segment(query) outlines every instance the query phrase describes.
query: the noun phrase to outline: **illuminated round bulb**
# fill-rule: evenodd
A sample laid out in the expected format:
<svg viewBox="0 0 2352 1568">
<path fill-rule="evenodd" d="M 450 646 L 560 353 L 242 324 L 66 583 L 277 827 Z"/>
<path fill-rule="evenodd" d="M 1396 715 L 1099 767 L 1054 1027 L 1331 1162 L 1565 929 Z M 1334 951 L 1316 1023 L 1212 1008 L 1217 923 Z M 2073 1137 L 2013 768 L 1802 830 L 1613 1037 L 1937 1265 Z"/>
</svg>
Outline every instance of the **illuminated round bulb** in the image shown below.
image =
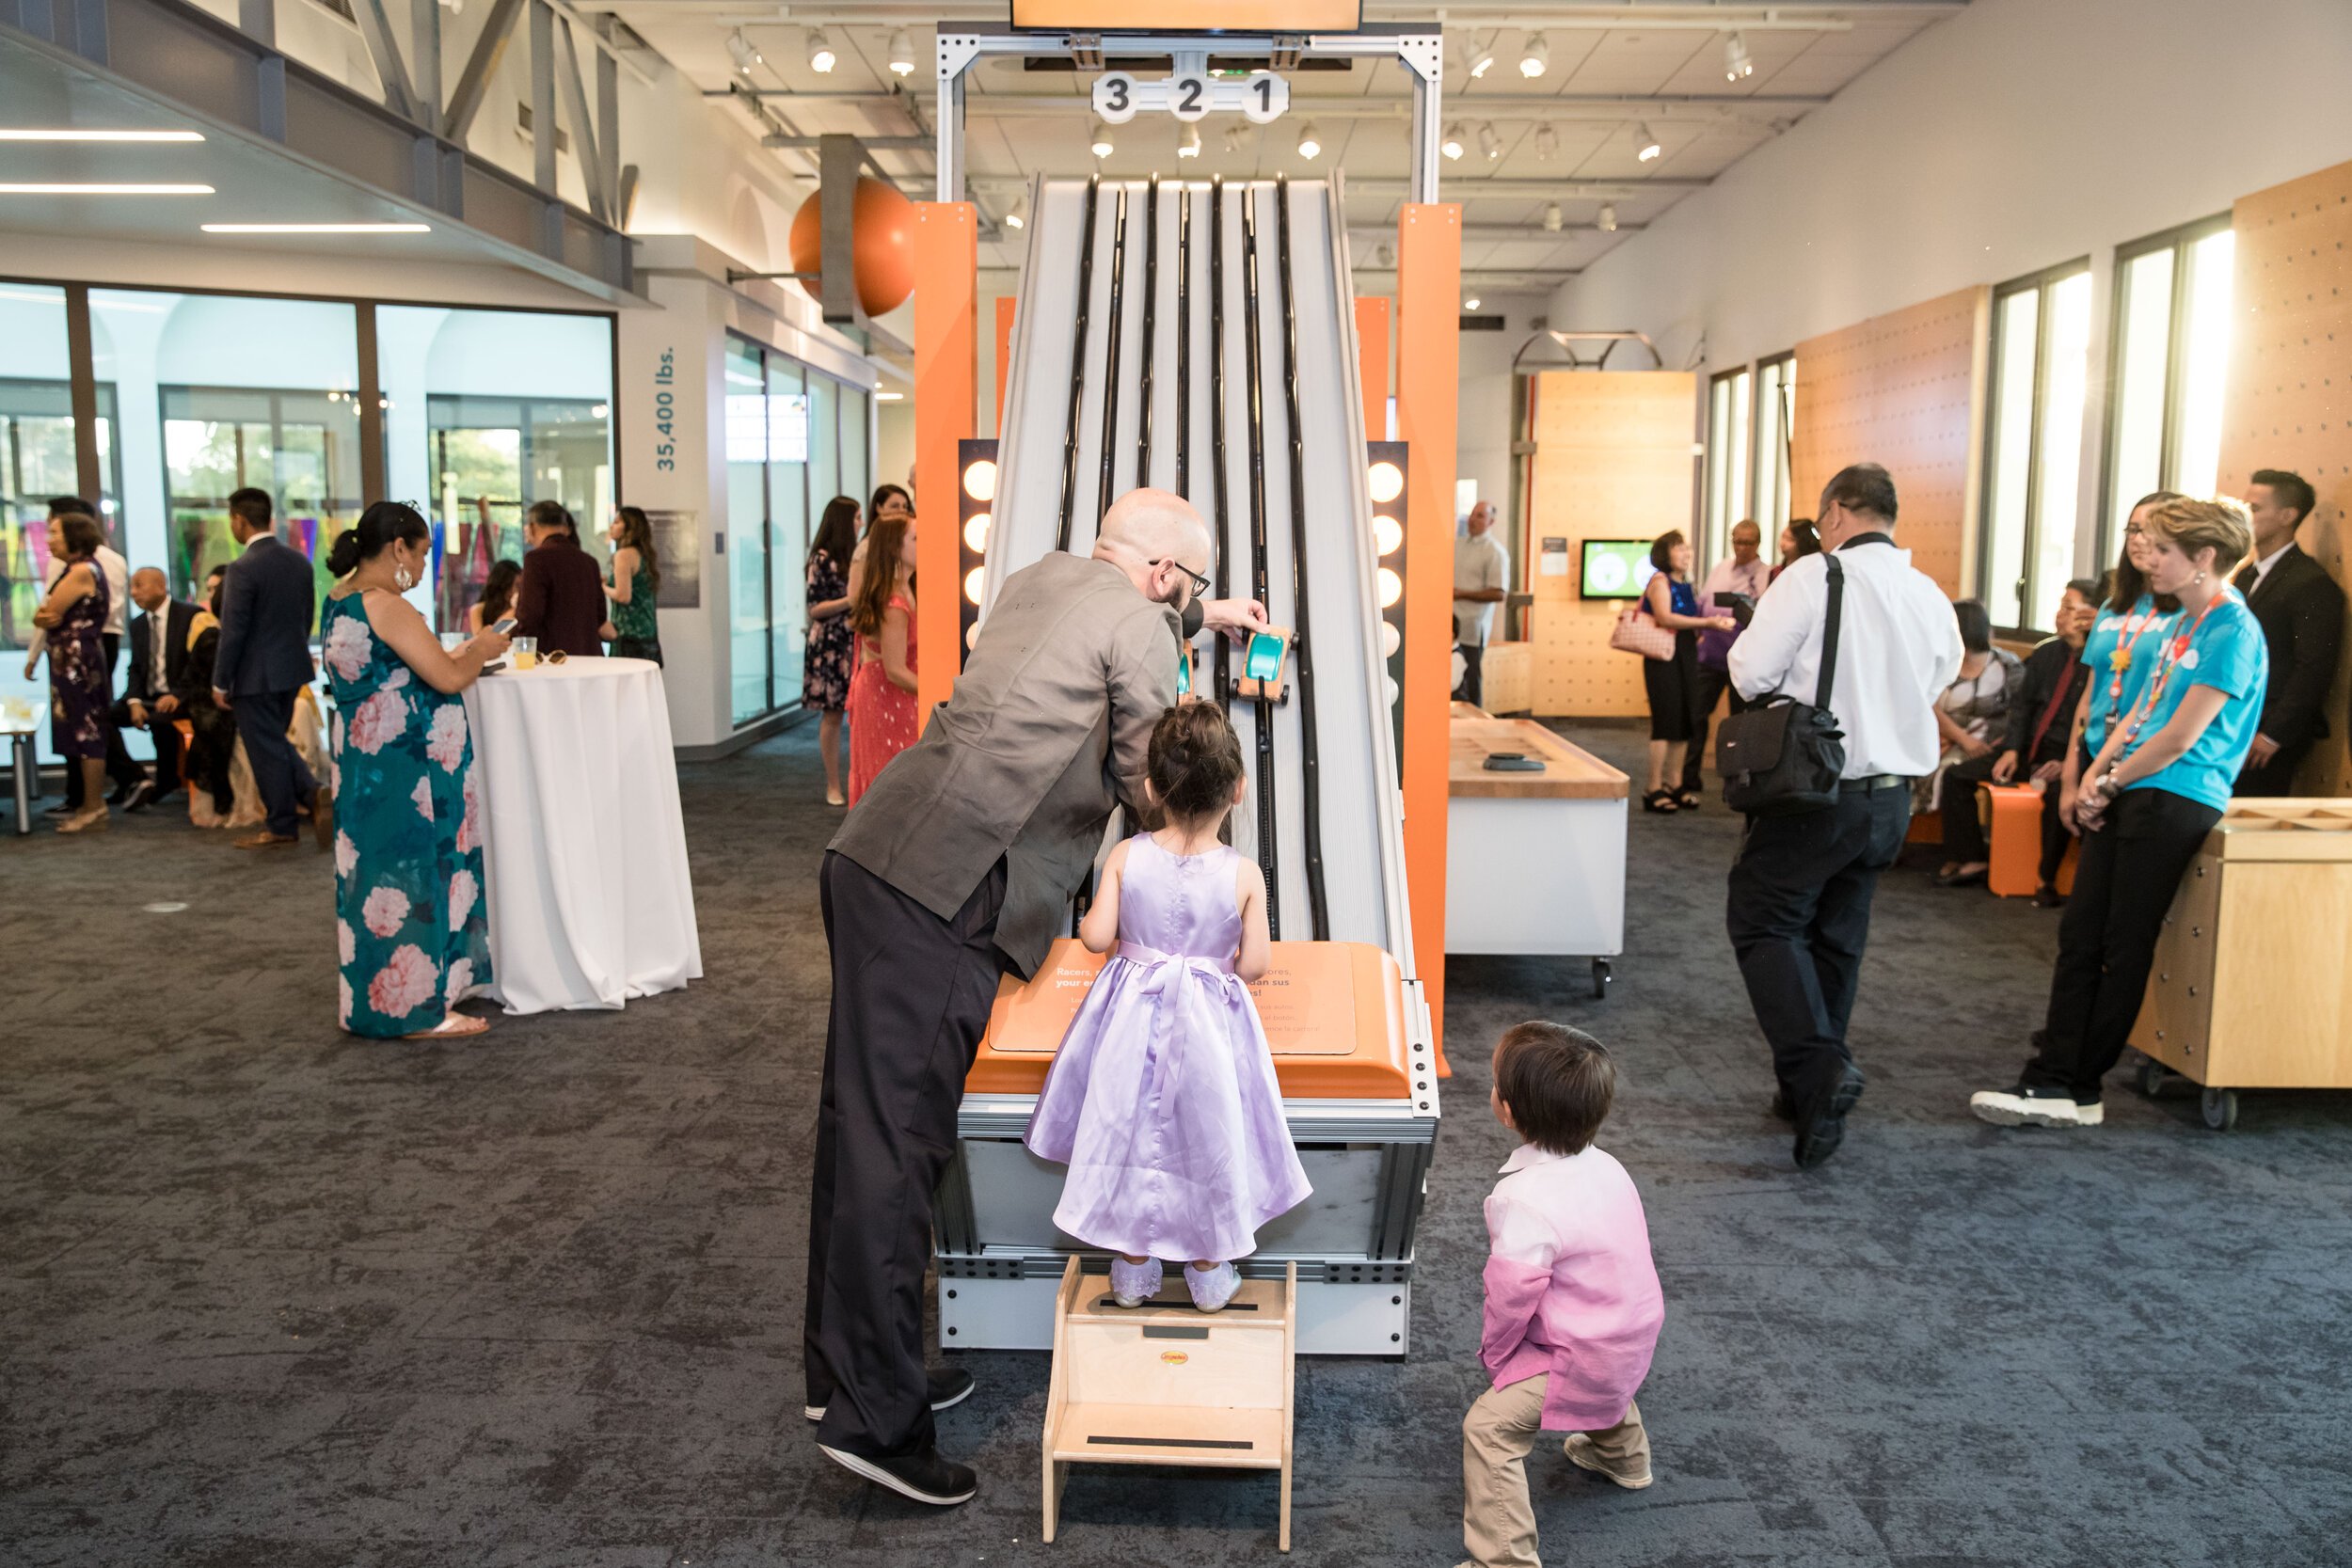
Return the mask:
<svg viewBox="0 0 2352 1568">
<path fill-rule="evenodd" d="M 837 56 L 821 29 L 812 29 L 807 38 L 808 62 L 811 70 L 818 73 L 831 73 L 837 62 Z"/>
<path fill-rule="evenodd" d="M 1401 701 L 1401 690 L 1397 682 L 1392 675 L 1383 672 L 1382 677 L 1384 693 L 1388 702 L 1393 706 Z"/>
<path fill-rule="evenodd" d="M 1458 161 L 1464 154 L 1465 141 L 1465 132 L 1461 122 L 1455 121 L 1446 126 L 1442 137 L 1440 150 L 1447 159 Z"/>
<path fill-rule="evenodd" d="M 1379 605 L 1384 609 L 1393 608 L 1401 598 L 1404 587 L 1401 578 L 1392 568 L 1382 566 L 1376 570 L 1376 582 Z"/>
<path fill-rule="evenodd" d="M 992 518 L 989 513 L 979 513 L 969 518 L 963 526 L 962 536 L 966 547 L 977 554 L 985 554 Z"/>
<path fill-rule="evenodd" d="M 1383 556 L 1395 552 L 1404 542 L 1403 529 L 1398 520 L 1385 514 L 1376 514 L 1373 521 L 1376 554 Z"/>
<path fill-rule="evenodd" d="M 1380 643 L 1383 657 L 1394 657 L 1401 648 L 1401 631 L 1393 623 L 1384 620 L 1380 624 Z"/>
<path fill-rule="evenodd" d="M 1312 122 L 1309 121 L 1301 127 L 1295 149 L 1303 159 L 1312 160 L 1320 154 L 1321 147 Z"/>
<path fill-rule="evenodd" d="M 977 639 L 980 629 L 980 624 L 977 619 L 966 633 L 964 639 L 967 649 L 977 646 Z"/>
<path fill-rule="evenodd" d="M 1089 145 L 1092 155 L 1098 159 L 1109 157 L 1116 148 L 1108 126 L 1098 119 L 1092 125 Z"/>
<path fill-rule="evenodd" d="M 967 600 L 975 606 L 980 604 L 985 567 L 974 567 L 963 578 L 963 592 Z"/>
<path fill-rule="evenodd" d="M 888 49 L 888 68 L 893 73 L 903 77 L 912 74 L 916 64 L 913 43 L 907 31 L 901 27 L 891 35 Z"/>
<path fill-rule="evenodd" d="M 1404 486 L 1404 477 L 1400 468 L 1393 463 L 1384 460 L 1372 464 L 1367 471 L 1372 499 L 1376 502 L 1384 503 L 1392 500 L 1401 494 Z"/>
<path fill-rule="evenodd" d="M 1543 76 L 1548 67 L 1549 55 L 1548 40 L 1542 33 L 1536 33 L 1527 41 L 1518 63 L 1522 77 L 1531 80 Z"/>
<path fill-rule="evenodd" d="M 981 459 L 975 462 L 965 469 L 962 482 L 965 493 L 977 501 L 993 501 L 997 479 L 997 466 L 993 460 Z"/>
<path fill-rule="evenodd" d="M 1176 150 L 1178 158 L 1197 158 L 1202 154 L 1202 142 L 1198 124 L 1186 124 L 1181 132 Z"/>
</svg>

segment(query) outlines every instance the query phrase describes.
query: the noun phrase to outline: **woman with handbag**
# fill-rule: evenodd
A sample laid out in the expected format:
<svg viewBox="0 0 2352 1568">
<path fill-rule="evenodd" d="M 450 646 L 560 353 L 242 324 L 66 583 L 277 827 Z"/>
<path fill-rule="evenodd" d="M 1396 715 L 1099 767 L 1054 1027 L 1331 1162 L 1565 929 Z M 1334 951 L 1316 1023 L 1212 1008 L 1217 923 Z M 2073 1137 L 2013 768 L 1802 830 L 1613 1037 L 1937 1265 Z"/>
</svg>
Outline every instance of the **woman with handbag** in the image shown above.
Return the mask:
<svg viewBox="0 0 2352 1568">
<path fill-rule="evenodd" d="M 1728 614 L 1702 615 L 1695 587 L 1689 581 L 1694 551 L 1680 531 L 1672 529 L 1653 542 L 1649 559 L 1655 570 L 1644 592 L 1644 610 L 1655 626 L 1672 636 L 1672 652 L 1645 654 L 1643 677 L 1651 716 L 1647 788 L 1643 800 L 1644 811 L 1664 814 L 1699 807 L 1702 796 L 1689 788 L 1677 796 L 1666 781 L 1682 781 L 1687 748 L 1700 727 L 1701 678 L 1697 657 L 1697 634 L 1703 630 L 1736 631 L 1738 623 Z"/>
</svg>

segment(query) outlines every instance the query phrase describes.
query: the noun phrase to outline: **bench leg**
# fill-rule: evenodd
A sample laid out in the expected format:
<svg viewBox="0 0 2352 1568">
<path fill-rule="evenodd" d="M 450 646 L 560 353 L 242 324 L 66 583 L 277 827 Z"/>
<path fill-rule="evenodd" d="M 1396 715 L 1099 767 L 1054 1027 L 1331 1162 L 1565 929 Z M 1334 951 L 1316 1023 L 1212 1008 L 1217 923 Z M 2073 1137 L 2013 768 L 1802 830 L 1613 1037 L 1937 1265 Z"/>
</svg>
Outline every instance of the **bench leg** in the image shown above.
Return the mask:
<svg viewBox="0 0 2352 1568">
<path fill-rule="evenodd" d="M 1054 1460 L 1049 1454 L 1045 1459 L 1043 1468 L 1043 1497 L 1042 1541 L 1050 1544 L 1056 1538 L 1059 1504 L 1067 1477 L 1067 1465 Z"/>
</svg>

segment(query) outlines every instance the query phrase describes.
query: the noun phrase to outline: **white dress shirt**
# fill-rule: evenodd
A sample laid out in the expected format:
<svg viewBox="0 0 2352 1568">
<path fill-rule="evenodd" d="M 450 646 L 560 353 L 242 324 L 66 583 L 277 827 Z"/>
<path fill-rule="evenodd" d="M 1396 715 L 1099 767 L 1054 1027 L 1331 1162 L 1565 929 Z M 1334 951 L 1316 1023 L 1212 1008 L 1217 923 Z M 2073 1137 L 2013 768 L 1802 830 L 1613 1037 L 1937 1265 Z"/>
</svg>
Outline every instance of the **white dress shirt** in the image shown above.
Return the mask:
<svg viewBox="0 0 2352 1568">
<path fill-rule="evenodd" d="M 1844 734 L 1846 779 L 1889 774 L 1917 778 L 1934 772 L 1941 749 L 1932 704 L 1956 676 L 1964 654 L 1952 606 L 1933 580 L 1911 566 L 1911 553 L 1887 543 L 1851 541 L 1836 554 L 1844 577 L 1839 649 L 1830 706 Z M 1790 564 L 1759 601 L 1750 626 L 1731 648 L 1728 663 L 1734 686 L 1750 701 L 1779 691 L 1810 704 L 1817 689 L 1827 605 L 1827 555 L 1816 554 Z"/>
<path fill-rule="evenodd" d="M 2258 587 L 2283 554 L 2297 542 L 2291 537 L 2288 542 L 2254 563 L 2255 582 L 2249 588 Z"/>
<path fill-rule="evenodd" d="M 1455 542 L 1454 587 L 1458 591 L 1488 591 L 1506 588 L 1509 571 L 1507 553 L 1490 531 L 1486 534 L 1458 536 Z M 1465 645 L 1483 646 L 1487 642 L 1497 601 L 1466 601 L 1457 599 L 1453 602 L 1456 641 Z"/>
<path fill-rule="evenodd" d="M 96 560 L 105 578 L 109 597 L 108 614 L 103 633 L 122 639 L 127 626 L 128 582 L 129 572 L 125 559 L 110 546 L 102 544 L 96 552 Z"/>
</svg>

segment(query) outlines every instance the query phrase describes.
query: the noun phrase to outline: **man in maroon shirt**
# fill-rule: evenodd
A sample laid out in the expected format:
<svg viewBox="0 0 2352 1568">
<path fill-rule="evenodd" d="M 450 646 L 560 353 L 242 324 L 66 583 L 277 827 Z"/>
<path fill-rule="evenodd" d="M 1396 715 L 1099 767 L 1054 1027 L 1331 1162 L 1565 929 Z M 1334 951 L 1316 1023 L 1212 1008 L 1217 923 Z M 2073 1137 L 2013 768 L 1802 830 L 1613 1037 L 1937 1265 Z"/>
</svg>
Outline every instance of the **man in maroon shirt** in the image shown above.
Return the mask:
<svg viewBox="0 0 2352 1568">
<path fill-rule="evenodd" d="M 606 616 L 601 573 L 596 561 L 580 545 L 573 517 L 561 503 L 547 499 L 532 505 L 525 522 L 527 549 L 515 603 L 516 635 L 536 638 L 540 657 L 560 650 L 570 657 L 601 656 L 604 650 L 597 632 Z"/>
</svg>

